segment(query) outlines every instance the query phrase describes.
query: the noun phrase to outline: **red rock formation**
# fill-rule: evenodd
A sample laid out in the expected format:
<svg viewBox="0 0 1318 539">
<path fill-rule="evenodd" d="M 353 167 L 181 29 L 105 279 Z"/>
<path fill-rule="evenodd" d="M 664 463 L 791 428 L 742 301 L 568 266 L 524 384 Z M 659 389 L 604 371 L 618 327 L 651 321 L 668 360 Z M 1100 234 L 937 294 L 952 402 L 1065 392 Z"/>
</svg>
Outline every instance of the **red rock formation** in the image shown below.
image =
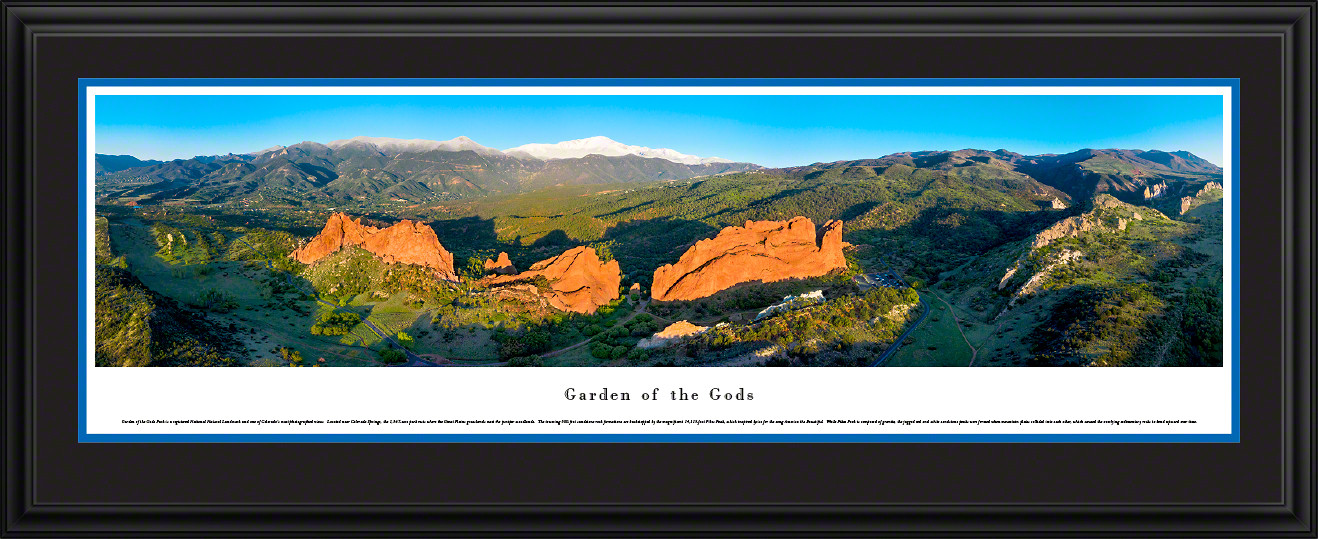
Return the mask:
<svg viewBox="0 0 1318 539">
<path fill-rule="evenodd" d="M 517 269 L 511 262 L 506 252 L 500 252 L 497 259 L 487 259 L 484 263 L 484 272 L 491 273 L 505 275 L 517 274 Z"/>
<path fill-rule="evenodd" d="M 602 262 L 593 248 L 577 247 L 556 257 L 535 263 L 527 271 L 514 275 L 487 277 L 487 284 L 496 285 L 531 280 L 541 275 L 549 282 L 549 288 L 538 291 L 548 300 L 550 305 L 560 310 L 591 314 L 600 307 L 618 298 L 621 275 L 619 263 L 614 259 L 606 263 Z"/>
<path fill-rule="evenodd" d="M 695 325 L 685 320 L 681 320 L 666 327 L 648 338 L 640 340 L 637 344 L 637 347 L 645 349 L 657 348 L 673 344 L 690 336 L 698 335 L 708 330 L 709 327 Z"/>
<path fill-rule="evenodd" d="M 699 241 L 684 253 L 676 264 L 662 266 L 655 272 L 651 289 L 652 298 L 659 301 L 692 300 L 706 297 L 740 283 L 781 281 L 786 279 L 822 276 L 847 265 L 841 249 L 846 245 L 842 240 L 842 221 L 825 222 L 822 241 L 818 242 L 814 224 L 809 218 L 797 216 L 789 221 L 748 221 L 744 227 L 726 227 L 714 238 Z"/>
<path fill-rule="evenodd" d="M 444 249 L 432 228 L 422 223 L 405 220 L 367 237 L 362 245 L 367 250 L 379 256 L 387 263 L 398 263 L 419 265 L 434 268 L 448 274 L 452 280 L 458 280 L 453 268 L 453 255 Z"/>
<path fill-rule="evenodd" d="M 453 281 L 458 280 L 453 263 L 453 256 L 440 243 L 433 229 L 422 223 L 405 220 L 383 230 L 361 224 L 361 218 L 354 220 L 342 213 L 336 213 L 330 216 L 320 234 L 304 245 L 291 253 L 290 257 L 306 264 L 313 263 L 347 246 L 357 245 L 378 256 L 387 263 L 396 263 L 420 265 L 434 269 L 441 278 Z"/>
<path fill-rule="evenodd" d="M 341 249 L 345 245 L 360 245 L 368 235 L 378 231 L 378 228 L 362 225 L 360 218 L 354 221 L 344 214 L 340 213 L 335 213 L 328 218 L 324 227 L 320 233 L 306 244 L 291 253 L 291 257 L 305 264 L 310 264 Z"/>
</svg>

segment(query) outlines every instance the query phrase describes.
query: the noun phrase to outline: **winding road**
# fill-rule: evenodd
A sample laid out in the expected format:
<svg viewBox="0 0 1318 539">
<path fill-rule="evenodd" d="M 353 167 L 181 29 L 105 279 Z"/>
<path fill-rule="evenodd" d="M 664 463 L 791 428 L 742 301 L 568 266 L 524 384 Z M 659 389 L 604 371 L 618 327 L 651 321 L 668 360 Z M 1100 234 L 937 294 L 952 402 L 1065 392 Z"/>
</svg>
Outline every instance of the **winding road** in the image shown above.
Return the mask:
<svg viewBox="0 0 1318 539">
<path fill-rule="evenodd" d="M 385 365 L 388 366 L 413 367 L 437 367 L 444 366 L 422 358 L 397 342 L 394 338 L 380 329 L 372 322 L 367 319 L 362 319 L 362 323 L 379 336 L 393 344 L 395 348 L 403 351 L 407 360 L 405 363 L 394 365 Z M 338 307 L 319 298 L 317 299 L 323 304 L 329 305 L 337 311 Z"/>
<path fill-rule="evenodd" d="M 931 311 L 930 305 L 924 299 L 922 295 L 920 299 L 920 304 L 923 308 L 923 313 L 917 321 L 910 325 L 904 333 L 895 340 L 893 345 L 888 348 L 875 362 L 870 365 L 872 367 L 880 367 L 901 347 L 905 339 L 918 327 L 922 324 Z"/>
<path fill-rule="evenodd" d="M 906 338 L 917 328 L 923 323 L 932 310 L 932 306 L 925 300 L 923 295 L 920 295 L 920 304 L 924 309 L 923 313 L 919 319 L 908 327 L 906 331 L 899 337 L 894 342 L 883 354 L 870 365 L 872 367 L 880 367 L 902 346 Z M 893 270 L 889 264 L 880 257 L 880 261 L 888 274 L 897 275 L 904 285 L 910 288 L 910 283 L 906 282 L 905 278 Z"/>
</svg>

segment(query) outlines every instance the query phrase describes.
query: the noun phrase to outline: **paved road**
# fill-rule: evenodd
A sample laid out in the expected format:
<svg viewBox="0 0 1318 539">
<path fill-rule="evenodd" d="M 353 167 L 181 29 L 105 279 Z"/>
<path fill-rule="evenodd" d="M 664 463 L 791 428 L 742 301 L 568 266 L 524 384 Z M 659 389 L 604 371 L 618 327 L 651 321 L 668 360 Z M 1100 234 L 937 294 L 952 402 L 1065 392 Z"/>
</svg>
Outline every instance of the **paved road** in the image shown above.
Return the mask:
<svg viewBox="0 0 1318 539">
<path fill-rule="evenodd" d="M 871 366 L 874 367 L 880 367 L 901 347 L 904 341 L 916 328 L 920 326 L 931 311 L 931 307 L 924 299 L 922 295 L 920 305 L 924 308 L 924 312 L 916 322 L 910 325 L 906 331 L 894 341 L 894 344 L 887 349 Z"/>
<path fill-rule="evenodd" d="M 407 362 L 395 366 L 414 367 L 439 367 L 440 365 L 429 361 L 422 358 L 396 341 L 393 337 L 387 334 L 376 326 L 369 320 L 363 319 L 362 322 L 369 328 L 379 336 L 393 344 L 395 348 L 404 351 Z"/>
<path fill-rule="evenodd" d="M 922 294 L 920 297 L 920 305 L 924 308 L 924 312 L 916 322 L 910 325 L 906 331 L 878 358 L 870 365 L 873 367 L 880 367 L 901 347 L 905 339 L 918 327 L 922 324 L 932 309 L 932 306 L 925 301 Z M 885 269 L 885 273 L 895 275 L 905 286 L 910 287 L 910 285 L 900 274 L 893 270 L 887 262 L 880 259 Z"/>
</svg>

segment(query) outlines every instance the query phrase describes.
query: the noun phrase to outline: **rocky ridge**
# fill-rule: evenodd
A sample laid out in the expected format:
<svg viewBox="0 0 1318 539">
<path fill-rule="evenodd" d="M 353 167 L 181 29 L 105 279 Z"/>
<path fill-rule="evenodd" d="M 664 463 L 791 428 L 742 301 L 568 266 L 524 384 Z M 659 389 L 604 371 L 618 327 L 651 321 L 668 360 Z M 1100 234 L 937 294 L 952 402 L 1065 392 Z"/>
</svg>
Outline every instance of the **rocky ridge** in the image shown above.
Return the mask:
<svg viewBox="0 0 1318 539">
<path fill-rule="evenodd" d="M 1223 190 L 1223 185 L 1217 182 L 1210 181 L 1205 184 L 1195 195 L 1183 197 L 1180 202 L 1180 207 L 1179 214 L 1183 215 L 1193 208 L 1195 202 L 1200 198 L 1214 190 Z"/>
<path fill-rule="evenodd" d="M 1016 259 L 1000 279 L 996 289 L 1000 291 L 1008 287 L 1016 275 L 1028 267 L 1034 268 L 1031 277 L 1014 292 L 1011 301 L 998 316 L 1015 306 L 1021 297 L 1033 293 L 1041 286 L 1056 267 L 1065 263 L 1082 259 L 1085 253 L 1077 250 L 1063 249 L 1044 260 L 1039 260 L 1032 264 L 1027 264 L 1032 254 L 1060 239 L 1077 237 L 1088 231 L 1115 232 L 1124 231 L 1132 220 L 1145 220 L 1136 207 L 1155 217 L 1165 219 L 1165 215 L 1153 208 L 1135 206 L 1122 202 L 1109 194 L 1100 194 L 1094 198 L 1092 210 L 1083 214 L 1066 218 L 1039 232 L 1030 239 L 1030 247 Z M 1110 218 L 1115 217 L 1115 227 L 1104 223 L 1104 217 Z M 1120 215 L 1128 211 L 1130 220 Z M 1115 215 L 1105 210 L 1116 210 Z"/>
<path fill-rule="evenodd" d="M 513 275 L 505 275 L 486 277 L 486 284 L 492 286 L 532 281 L 541 276 L 547 281 L 548 286 L 537 286 L 537 291 L 553 307 L 561 310 L 582 313 L 590 313 L 618 298 L 621 281 L 621 271 L 617 260 L 603 262 L 593 248 L 583 246 L 569 250 L 556 257 L 535 263 L 527 271 Z"/>
<path fill-rule="evenodd" d="M 387 263 L 412 264 L 432 268 L 441 279 L 453 281 L 459 280 L 453 265 L 453 255 L 444 248 L 432 228 L 422 223 L 404 220 L 384 229 L 361 224 L 361 218 L 353 219 L 343 213 L 335 213 L 328 218 L 325 226 L 319 234 L 308 242 L 292 252 L 289 256 L 304 264 L 311 264 L 347 246 L 359 246 L 377 256 Z"/>
<path fill-rule="evenodd" d="M 1146 200 L 1162 197 L 1167 193 L 1168 187 L 1165 182 L 1161 182 L 1150 186 L 1146 186 L 1143 192 L 1143 198 Z"/>
<path fill-rule="evenodd" d="M 690 336 L 698 335 L 707 331 L 709 327 L 695 325 L 685 320 L 681 320 L 670 325 L 650 337 L 641 340 L 637 343 L 637 347 L 645 349 L 659 348 L 673 344 Z"/>
<path fill-rule="evenodd" d="M 1017 305 L 1022 297 L 1034 293 L 1047 279 L 1057 267 L 1072 261 L 1082 259 L 1085 254 L 1079 250 L 1062 249 L 1055 258 L 1037 271 L 1030 279 L 1014 292 L 1009 302 L 997 316 L 1001 315 Z M 1019 262 L 1007 274 L 999 284 L 999 291 L 1004 286 L 1019 268 Z"/>
<path fill-rule="evenodd" d="M 1098 229 L 1103 230 L 1107 228 L 1099 218 L 1097 211 L 1091 211 L 1084 214 L 1063 219 L 1034 235 L 1031 241 L 1031 250 L 1042 248 L 1058 239 L 1068 237 L 1075 237 L 1084 232 Z M 1102 194 L 1094 198 L 1094 206 L 1096 210 L 1104 208 L 1120 208 L 1126 205 L 1110 195 Z M 1117 229 L 1123 231 L 1126 227 L 1127 221 L 1123 218 L 1118 218 Z"/>
<path fill-rule="evenodd" d="M 724 228 L 715 237 L 699 241 L 682 255 L 677 263 L 662 266 L 655 271 L 651 291 L 652 299 L 659 301 L 693 300 L 703 298 L 741 283 L 778 281 L 795 278 L 818 277 L 848 266 L 843 255 L 842 222 L 834 220 L 824 223 L 822 241 L 818 241 L 815 225 L 809 218 L 799 216 L 787 221 L 747 221 L 745 226 Z"/>
</svg>

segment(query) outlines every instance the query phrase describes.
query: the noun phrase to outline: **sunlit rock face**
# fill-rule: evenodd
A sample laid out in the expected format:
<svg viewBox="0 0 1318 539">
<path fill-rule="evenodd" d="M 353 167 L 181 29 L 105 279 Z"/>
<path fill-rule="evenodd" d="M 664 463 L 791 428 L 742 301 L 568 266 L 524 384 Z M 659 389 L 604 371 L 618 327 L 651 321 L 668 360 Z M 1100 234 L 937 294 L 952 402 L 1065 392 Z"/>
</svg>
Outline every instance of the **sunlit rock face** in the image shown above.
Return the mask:
<svg viewBox="0 0 1318 539">
<path fill-rule="evenodd" d="M 526 271 L 514 275 L 494 276 L 487 278 L 488 285 L 497 285 L 525 281 L 533 281 L 538 277 L 544 277 L 549 287 L 537 290 L 553 307 L 561 310 L 582 313 L 590 313 L 618 298 L 621 281 L 621 271 L 617 260 L 603 262 L 592 247 L 576 247 L 556 257 L 535 263 Z"/>
<path fill-rule="evenodd" d="M 305 264 L 311 264 L 347 246 L 360 246 L 388 263 L 412 264 L 432 268 L 440 278 L 452 281 L 458 280 L 453 264 L 453 255 L 444 248 L 432 228 L 422 223 L 406 220 L 384 229 L 363 225 L 360 218 L 354 220 L 342 213 L 336 213 L 330 216 L 321 232 L 306 244 L 291 253 L 290 257 Z"/>
<path fill-rule="evenodd" d="M 517 274 L 517 269 L 512 263 L 506 252 L 500 252 L 496 259 L 488 259 L 484 261 L 484 271 L 487 273 L 493 273 L 503 275 Z"/>
<path fill-rule="evenodd" d="M 822 242 L 817 235 L 815 226 L 809 218 L 799 216 L 787 221 L 747 221 L 744 226 L 724 228 L 716 237 L 699 241 L 684 253 L 676 264 L 661 266 L 654 274 L 651 296 L 658 301 L 692 300 L 706 297 L 741 283 L 779 281 L 789 279 L 821 276 L 847 267 L 843 252 L 842 221 L 832 220 L 823 225 Z"/>
</svg>

